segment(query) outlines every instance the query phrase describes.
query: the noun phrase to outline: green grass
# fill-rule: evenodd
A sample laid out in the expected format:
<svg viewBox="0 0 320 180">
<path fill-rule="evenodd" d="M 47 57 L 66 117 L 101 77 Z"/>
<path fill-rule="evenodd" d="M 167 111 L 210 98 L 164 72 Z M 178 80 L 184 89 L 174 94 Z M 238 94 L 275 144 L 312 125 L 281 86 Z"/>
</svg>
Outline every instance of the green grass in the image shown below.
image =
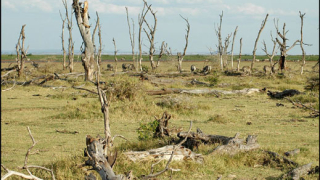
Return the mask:
<svg viewBox="0 0 320 180">
<path fill-rule="evenodd" d="M 154 121 L 154 116 L 161 116 L 165 110 L 172 115 L 168 126 L 182 127 L 186 132 L 190 121 L 193 121 L 192 132 L 199 128 L 206 134 L 233 136 L 239 131 L 241 138 L 245 138 L 249 135 L 258 135 L 258 142 L 262 148 L 251 152 L 238 154 L 232 157 L 225 155 L 212 155 L 212 150 L 219 145 L 201 145 L 193 151 L 203 154 L 205 161 L 202 165 L 190 161 L 172 162 L 170 167 L 182 170 L 179 172 L 173 172 L 173 179 L 215 179 L 221 174 L 224 180 L 230 175 L 236 175 L 236 179 L 276 179 L 292 168 L 283 164 L 277 164 L 260 150 L 268 150 L 276 152 L 281 155 L 287 151 L 300 148 L 302 152 L 290 158 L 301 165 L 313 162 L 313 167 L 319 164 L 319 118 L 306 118 L 310 114 L 308 110 L 294 108 L 290 102 L 284 99 L 270 99 L 266 93 L 258 93 L 250 95 L 222 95 L 218 98 L 214 95 L 190 95 L 180 94 L 157 96 L 149 96 L 144 91 L 166 88 L 183 88 L 187 89 L 208 88 L 227 90 L 232 90 L 252 87 L 261 89 L 265 87 L 269 90 L 276 91 L 287 89 L 296 89 L 305 93 L 290 98 L 311 105 L 319 110 L 319 91 L 304 90 L 309 78 L 320 74 L 310 70 L 315 62 L 307 62 L 305 73 L 301 76 L 299 72 L 300 63 L 294 62 L 287 62 L 291 70 L 285 73 L 286 77 L 271 76 L 257 73 L 247 77 L 227 76 L 219 72 L 205 76 L 193 75 L 182 77 L 163 78 L 162 80 L 174 80 L 156 85 L 148 81 L 140 82 L 137 77 L 125 75 L 110 76 L 111 72 L 106 70 L 106 61 L 102 65 L 102 76 L 100 80 L 107 82 L 106 90 L 110 101 L 110 123 L 112 135 L 120 134 L 127 138 L 129 142 L 117 137 L 114 146 L 120 154 L 113 170 L 118 174 L 133 170 L 133 174 L 137 177 L 143 174 L 149 174 L 152 161 L 142 162 L 132 162 L 125 157 L 123 152 L 133 150 L 144 150 L 174 143 L 169 140 L 149 139 L 145 141 L 139 140 L 138 128 L 142 125 Z M 83 157 L 86 135 L 103 135 L 103 117 L 98 96 L 85 91 L 74 89 L 70 86 L 84 84 L 87 89 L 96 90 L 94 84 L 83 82 L 83 76 L 71 81 L 56 80 L 47 82 L 47 85 L 68 87 L 64 89 L 45 88 L 33 85 L 29 86 L 22 86 L 18 85 L 9 91 L 3 91 L 1 95 L 1 161 L 7 168 L 21 172 L 25 172 L 18 168 L 23 166 L 25 155 L 32 142 L 25 127 L 29 126 L 37 143 L 33 150 L 40 152 L 29 156 L 29 164 L 38 165 L 44 165 L 49 168 L 53 167 L 57 179 L 83 179 L 90 167 L 78 167 L 87 159 Z M 68 70 L 62 70 L 61 63 L 48 64 L 41 61 L 40 66 L 47 68 L 32 71 L 32 75 L 22 77 L 19 81 L 27 80 L 45 73 L 49 75 L 55 72 L 68 74 Z M 162 62 L 156 73 L 178 72 L 174 67 L 176 60 Z M 189 71 L 191 64 L 195 64 L 198 68 L 202 68 L 206 63 L 213 66 L 213 69 L 219 69 L 216 62 L 191 62 L 185 61 L 182 68 Z M 190 82 L 193 78 L 215 85 L 210 87 L 198 86 L 191 86 L 183 82 Z M 254 72 L 259 72 L 269 62 L 256 62 Z M 75 72 L 83 72 L 81 62 L 75 62 Z M 34 172 L 45 179 L 49 179 L 50 175 L 41 171 Z M 79 131 L 78 134 L 59 133 L 55 130 Z M 156 171 L 165 168 L 166 161 L 155 166 Z M 159 179 L 170 179 L 170 172 L 165 172 Z M 307 179 L 317 179 L 314 175 L 303 177 Z M 241 62 L 241 66 L 250 65 L 250 62 Z M 11 87 L 11 85 L 2 85 L 2 90 Z M 150 62 L 144 62 L 143 65 L 150 67 Z M 10 63 L 2 63 L 2 67 L 7 67 Z M 285 105 L 277 107 L 275 103 L 281 103 Z M 251 121 L 251 125 L 246 124 Z M 28 69 L 32 66 L 27 65 Z"/>
</svg>

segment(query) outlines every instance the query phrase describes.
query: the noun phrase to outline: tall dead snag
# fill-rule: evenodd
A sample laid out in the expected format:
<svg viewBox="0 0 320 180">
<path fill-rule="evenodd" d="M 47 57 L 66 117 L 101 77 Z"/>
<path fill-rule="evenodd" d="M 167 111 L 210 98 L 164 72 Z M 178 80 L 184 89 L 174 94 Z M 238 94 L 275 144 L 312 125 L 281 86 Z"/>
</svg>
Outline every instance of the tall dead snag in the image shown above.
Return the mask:
<svg viewBox="0 0 320 180">
<path fill-rule="evenodd" d="M 239 72 L 240 68 L 241 55 L 242 45 L 242 37 L 240 40 L 240 49 L 238 62 L 237 67 L 237 72 Z"/>
<path fill-rule="evenodd" d="M 18 42 L 16 46 L 16 50 L 17 54 L 16 60 L 18 67 L 17 69 L 18 73 L 18 77 L 22 77 L 21 76 L 24 70 L 25 64 L 25 60 L 29 60 L 27 58 L 27 53 L 29 46 L 25 51 L 24 47 L 25 35 L 24 29 L 26 25 L 23 25 L 19 36 Z M 21 44 L 20 43 L 21 40 Z M 20 45 L 22 44 L 22 46 Z M 21 52 L 21 56 L 20 54 Z"/>
<path fill-rule="evenodd" d="M 133 33 L 131 33 L 131 28 L 129 18 L 128 12 L 128 8 L 126 7 L 125 7 L 126 9 L 127 19 L 129 30 L 129 34 L 132 50 L 132 59 L 134 63 L 135 61 L 135 54 L 134 49 L 135 45 L 134 34 L 135 36 L 134 29 L 134 21 L 135 20 L 131 19 L 132 20 L 132 24 L 133 28 L 132 26 Z"/>
<path fill-rule="evenodd" d="M 160 63 L 160 59 L 161 60 L 164 53 L 168 54 L 167 45 L 168 44 L 164 42 L 166 41 L 163 41 L 160 48 L 159 57 L 158 55 L 157 65 L 156 66 L 158 67 Z"/>
<path fill-rule="evenodd" d="M 238 27 L 237 25 L 236 28 L 233 34 L 233 37 L 231 49 L 231 66 L 233 70 L 233 53 L 234 43 L 237 31 Z"/>
<path fill-rule="evenodd" d="M 282 43 L 277 37 L 276 40 L 280 47 L 281 55 L 279 60 L 279 64 L 281 71 L 281 72 L 286 69 L 286 60 L 287 52 L 293 48 L 299 40 L 296 40 L 293 44 L 292 46 L 287 49 L 286 40 L 289 40 L 286 37 L 286 35 L 288 31 L 285 30 L 286 23 L 284 23 L 283 28 L 283 33 L 281 34 L 278 28 L 278 25 L 275 23 L 275 27 L 277 31 L 277 33 L 282 40 Z M 273 21 L 275 22 L 275 20 Z"/>
<path fill-rule="evenodd" d="M 63 3 L 65 7 L 66 13 L 67 23 L 67 27 L 69 31 L 68 48 L 68 58 L 69 62 L 68 66 L 71 73 L 73 72 L 74 64 L 73 65 L 74 57 L 74 45 L 72 35 L 72 13 L 71 11 L 70 18 L 69 17 L 68 8 L 66 0 L 62 0 Z"/>
<path fill-rule="evenodd" d="M 302 76 L 303 72 L 305 64 L 305 52 L 303 46 L 303 20 L 305 13 L 303 15 L 300 10 L 299 12 L 301 20 L 301 36 L 300 45 L 302 52 L 302 61 L 301 70 L 301 74 Z"/>
<path fill-rule="evenodd" d="M 186 28 L 187 34 L 185 36 L 186 43 L 184 49 L 184 51 L 182 55 L 181 54 L 180 52 L 177 53 L 178 59 L 178 70 L 181 74 L 182 72 L 182 63 L 184 56 L 185 56 L 188 45 L 188 40 L 190 29 L 190 25 L 188 21 L 189 20 L 180 15 L 182 19 L 183 18 L 186 21 L 187 25 L 187 30 Z"/>
<path fill-rule="evenodd" d="M 85 80 L 88 81 L 92 81 L 94 77 L 95 60 L 94 55 L 94 47 L 91 36 L 89 23 L 88 8 L 88 2 L 87 0 L 83 3 L 84 5 L 82 9 L 81 5 L 82 3 L 77 0 L 73 0 L 73 4 L 72 4 L 75 14 L 75 19 L 76 17 L 78 27 L 83 40 L 84 47 L 85 48 L 81 50 L 82 52 L 81 56 L 82 64 L 84 68 L 85 72 Z"/>
<path fill-rule="evenodd" d="M 96 12 L 97 18 L 96 25 L 92 35 L 92 39 L 97 58 L 97 64 L 100 68 L 101 62 L 101 56 L 102 48 L 101 50 L 102 46 L 101 30 L 101 29 L 99 17 L 98 12 Z M 97 53 L 96 50 L 96 46 L 94 42 L 95 38 L 94 39 L 95 33 L 98 28 L 99 45 L 99 48 Z M 99 73 L 100 75 L 100 70 L 98 67 Z"/>
<path fill-rule="evenodd" d="M 63 58 L 63 71 L 66 67 L 66 51 L 64 45 L 64 28 L 65 22 L 67 18 L 66 16 L 63 20 L 61 12 L 59 11 L 62 22 L 62 32 L 61 36 L 62 44 Z"/>
<path fill-rule="evenodd" d="M 146 15 L 149 10 L 149 9 L 151 6 L 152 5 L 148 6 L 146 4 L 145 2 L 144 5 L 144 6 L 142 10 L 141 15 L 140 14 L 138 15 L 139 31 L 138 42 L 139 40 L 139 70 L 142 71 L 142 44 L 141 34 L 142 30 L 142 26 Z M 147 8 L 146 12 L 145 9 L 145 8 L 147 6 Z"/>
<path fill-rule="evenodd" d="M 156 29 L 157 23 L 156 12 L 154 12 L 151 8 L 151 6 L 148 6 L 147 2 L 144 0 L 145 5 L 146 5 L 153 16 L 154 20 L 154 25 L 155 26 L 151 27 L 144 17 L 144 22 L 145 22 L 149 30 L 149 34 L 144 27 L 144 29 L 143 29 L 147 36 L 150 44 L 149 51 L 149 58 L 151 65 L 152 70 L 155 70 L 158 66 L 154 62 L 153 57 L 154 57 L 153 55 L 155 51 L 154 41 Z"/>
<path fill-rule="evenodd" d="M 271 66 L 264 66 L 264 70 L 266 74 L 267 73 L 267 69 L 271 70 L 270 71 L 270 75 L 271 74 L 275 73 L 275 65 L 279 62 L 273 63 L 273 58 L 275 54 L 276 54 L 279 47 L 279 45 L 277 49 L 276 47 L 277 43 L 276 40 L 273 39 L 272 34 L 270 31 L 271 39 L 274 45 L 273 46 L 272 54 L 270 55 L 268 52 L 267 47 L 265 41 L 263 41 L 264 48 L 261 49 L 265 52 L 269 59 L 270 65 Z"/>
<path fill-rule="evenodd" d="M 115 67 L 114 72 L 117 72 L 117 63 L 118 61 L 117 56 L 117 52 L 119 51 L 117 51 L 115 39 L 113 37 L 113 42 L 115 50 L 114 49 L 114 53 Z"/>
<path fill-rule="evenodd" d="M 267 19 L 269 15 L 268 13 L 265 18 L 262 22 L 260 30 L 259 29 L 258 35 L 256 39 L 253 51 L 253 59 L 251 65 L 251 73 L 253 70 L 253 68 L 256 56 L 257 44 L 261 33 L 265 26 Z"/>
<path fill-rule="evenodd" d="M 222 57 L 223 51 L 223 47 L 221 37 L 221 30 L 222 22 L 223 14 L 223 10 L 221 15 L 219 15 L 220 17 L 220 22 L 219 27 L 215 29 L 216 34 L 218 38 L 218 50 L 220 61 L 221 70 L 223 71 L 223 61 Z"/>
</svg>

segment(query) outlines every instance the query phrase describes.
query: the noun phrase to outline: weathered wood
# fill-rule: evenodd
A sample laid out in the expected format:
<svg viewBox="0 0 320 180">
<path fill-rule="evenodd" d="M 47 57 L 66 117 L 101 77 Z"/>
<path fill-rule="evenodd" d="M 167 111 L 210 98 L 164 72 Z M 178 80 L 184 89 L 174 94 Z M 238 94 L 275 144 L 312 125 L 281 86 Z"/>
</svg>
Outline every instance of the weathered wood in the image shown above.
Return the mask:
<svg viewBox="0 0 320 180">
<path fill-rule="evenodd" d="M 256 59 L 256 54 L 257 44 L 261 33 L 265 26 L 267 19 L 269 15 L 268 13 L 265 18 L 262 22 L 262 24 L 258 33 L 258 35 L 256 39 L 253 51 L 253 57 L 250 70 L 253 71 L 253 66 Z"/>
<path fill-rule="evenodd" d="M 182 69 L 182 62 L 186 53 L 186 52 L 188 45 L 188 40 L 190 29 L 190 25 L 188 19 L 187 19 L 180 15 L 182 19 L 183 18 L 186 21 L 187 25 L 187 30 L 186 28 L 187 34 L 185 36 L 186 43 L 185 45 L 183 54 L 181 56 L 181 53 L 177 53 L 178 59 L 178 70 L 181 74 L 183 70 Z"/>
<path fill-rule="evenodd" d="M 85 80 L 87 80 L 92 81 L 94 77 L 94 68 L 96 63 L 94 57 L 94 48 L 90 31 L 89 21 L 88 14 L 88 2 L 86 1 L 83 3 L 84 5 L 83 9 L 81 6 L 81 2 L 79 2 L 79 0 L 73 0 L 73 4 L 72 5 L 74 10 L 75 18 L 76 18 L 78 27 L 84 43 L 84 51 L 82 48 L 81 61 L 82 59 L 82 64 L 84 68 L 85 72 Z"/>
<path fill-rule="evenodd" d="M 202 133 L 194 132 L 190 132 L 189 135 L 185 132 L 181 132 L 176 135 L 180 138 L 183 138 L 188 137 L 189 139 L 200 140 L 204 143 L 207 144 L 221 143 L 222 144 L 228 144 L 230 140 L 234 139 L 234 137 L 230 137 L 218 135 L 209 135 Z M 239 140 L 242 141 L 244 140 Z"/>
<path fill-rule="evenodd" d="M 247 88 L 240 90 L 234 90 L 228 91 L 222 90 L 204 89 L 178 89 L 170 88 L 172 89 L 167 89 L 157 90 L 147 91 L 147 94 L 152 95 L 160 95 L 176 93 L 196 94 L 213 94 L 218 95 L 219 93 L 224 94 L 250 94 L 258 92 L 260 92 L 260 90 L 256 88 Z"/>
<path fill-rule="evenodd" d="M 237 25 L 233 34 L 233 37 L 231 49 L 231 66 L 233 70 L 233 53 L 234 43 L 237 31 L 238 27 Z"/>
<path fill-rule="evenodd" d="M 286 179 L 284 178 L 289 178 L 295 180 L 299 180 L 300 178 L 301 177 L 307 175 L 308 173 L 311 169 L 311 167 L 312 163 L 310 163 L 305 165 L 304 165 L 296 168 L 291 171 L 282 178 Z"/>
<path fill-rule="evenodd" d="M 68 66 L 70 73 L 72 73 L 74 68 L 74 44 L 72 34 L 72 25 L 73 27 L 72 20 L 72 12 L 69 16 L 67 2 L 66 0 L 62 0 L 63 3 L 66 11 L 65 14 L 67 21 L 67 28 L 69 32 L 68 45 L 68 59 L 69 61 Z M 64 51 L 64 55 L 65 57 L 65 53 Z"/>
<path fill-rule="evenodd" d="M 238 62 L 237 67 L 237 72 L 241 71 L 240 70 L 241 54 L 242 48 L 242 38 L 240 38 L 240 49 Z"/>
<path fill-rule="evenodd" d="M 300 91 L 293 89 L 287 89 L 289 90 L 285 90 L 281 92 L 273 92 L 269 90 L 268 89 L 267 95 L 271 97 L 272 98 L 282 99 L 283 98 L 289 96 L 289 97 L 300 94 Z"/>
<path fill-rule="evenodd" d="M 263 151 L 275 158 L 282 159 L 283 159 L 283 162 L 286 163 L 290 165 L 298 166 L 298 163 L 295 162 L 283 156 L 281 156 L 277 153 L 270 151 Z"/>
<path fill-rule="evenodd" d="M 130 21 L 129 20 L 128 9 L 129 8 L 125 7 L 126 9 L 127 19 L 129 31 L 129 35 L 132 49 L 132 59 L 134 63 L 135 61 L 135 54 L 134 49 L 135 45 L 135 41 L 134 34 L 135 36 L 134 29 L 134 22 L 132 18 L 131 21 L 132 19 L 132 24 L 133 28 L 132 26 L 133 33 L 131 33 Z"/>
<path fill-rule="evenodd" d="M 305 63 L 306 65 L 305 58 L 305 54 L 306 54 L 304 49 L 303 46 L 303 19 L 305 15 L 305 13 L 303 14 L 302 15 L 301 11 L 299 11 L 301 22 L 301 32 L 300 30 L 301 36 L 300 45 L 302 52 L 302 61 L 301 70 L 300 74 L 302 75 L 303 74 Z"/>
<path fill-rule="evenodd" d="M 221 145 L 217 147 L 213 150 L 213 153 L 224 154 L 234 155 L 240 152 L 245 152 L 257 149 L 261 146 L 256 142 L 257 140 L 257 136 L 249 135 L 248 136 L 246 139 L 246 143 L 245 145 L 241 139 L 238 139 L 237 134 L 236 134 L 234 138 L 230 139 L 227 143 L 228 144 Z"/>
<path fill-rule="evenodd" d="M 17 70 L 18 69 L 18 65 L 14 65 L 16 66 L 5 68 L 1 68 L 1 72 L 6 71 Z"/>
</svg>

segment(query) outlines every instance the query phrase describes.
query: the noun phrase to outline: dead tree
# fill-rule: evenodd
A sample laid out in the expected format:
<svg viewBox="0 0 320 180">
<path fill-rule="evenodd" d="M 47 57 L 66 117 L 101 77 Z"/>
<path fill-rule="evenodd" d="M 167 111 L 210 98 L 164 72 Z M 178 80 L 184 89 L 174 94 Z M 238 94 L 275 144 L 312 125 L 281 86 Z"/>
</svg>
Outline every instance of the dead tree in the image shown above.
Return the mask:
<svg viewBox="0 0 320 180">
<path fill-rule="evenodd" d="M 306 54 L 303 47 L 304 43 L 303 42 L 303 20 L 305 13 L 303 15 L 299 10 L 301 21 L 301 36 L 300 45 L 302 52 L 302 60 L 301 71 L 301 75 L 303 74 L 305 63 L 306 65 L 305 58 L 305 54 Z"/>
<path fill-rule="evenodd" d="M 164 40 L 161 45 L 159 54 L 157 64 L 156 66 L 158 67 L 160 64 L 160 60 L 161 60 L 164 53 L 168 54 L 167 47 L 168 46 L 167 43 L 166 44 Z"/>
<path fill-rule="evenodd" d="M 16 60 L 18 67 L 17 69 L 18 73 L 18 77 L 22 77 L 21 76 L 23 73 L 25 65 L 25 60 L 29 60 L 27 58 L 27 53 L 29 46 L 25 51 L 24 47 L 25 35 L 24 29 L 26 25 L 23 25 L 19 36 L 18 42 L 16 46 L 16 50 L 17 54 Z M 21 45 L 20 43 L 21 40 Z M 21 56 L 20 54 L 21 52 Z"/>
<path fill-rule="evenodd" d="M 72 35 L 72 13 L 71 11 L 70 18 L 69 17 L 68 8 L 66 0 L 64 0 L 62 1 L 65 7 L 66 12 L 67 24 L 68 26 L 67 27 L 69 31 L 68 48 L 68 54 L 69 64 L 68 66 L 71 74 L 73 72 L 74 64 L 73 65 L 74 57 L 74 45 Z"/>
<path fill-rule="evenodd" d="M 242 38 L 240 38 L 240 49 L 238 62 L 237 67 L 237 72 L 239 72 L 240 68 L 241 55 L 242 45 Z"/>
<path fill-rule="evenodd" d="M 188 45 L 188 40 L 190 29 L 190 25 L 188 21 L 189 20 L 180 15 L 182 19 L 183 18 L 186 21 L 187 25 L 187 30 L 186 28 L 187 34 L 185 35 L 186 43 L 184 49 L 184 51 L 182 55 L 181 55 L 180 51 L 178 54 L 177 52 L 178 60 L 178 70 L 181 74 L 182 72 L 182 63 L 184 56 L 185 56 Z"/>
<path fill-rule="evenodd" d="M 228 52 L 227 51 L 228 47 L 230 43 L 230 38 L 232 34 L 232 32 L 230 35 L 229 33 L 225 39 L 223 51 L 223 55 L 227 55 Z M 224 67 L 226 67 L 228 63 L 227 60 L 228 59 L 226 56 L 225 61 L 223 64 Z"/>
<path fill-rule="evenodd" d="M 155 35 L 157 24 L 156 12 L 154 12 L 151 8 L 151 6 L 148 6 L 147 2 L 144 0 L 143 0 L 145 4 L 146 5 L 153 16 L 154 20 L 154 24 L 153 27 L 150 26 L 148 22 L 147 22 L 145 18 L 144 17 L 144 22 L 145 22 L 149 30 L 149 34 L 144 27 L 144 29 L 143 29 L 147 36 L 150 44 L 149 51 L 149 58 L 151 65 L 152 70 L 154 70 L 158 67 L 158 63 L 157 65 L 154 63 L 153 56 L 155 52 L 155 48 L 154 43 Z"/>
<path fill-rule="evenodd" d="M 73 0 L 73 4 L 72 4 L 75 14 L 75 19 L 76 17 L 78 27 L 83 40 L 84 50 L 82 47 L 81 50 L 81 59 L 85 72 L 85 80 L 92 81 L 94 77 L 95 60 L 94 55 L 94 47 L 91 36 L 89 23 L 88 8 L 88 0 L 84 1 L 84 6 L 82 9 L 81 5 L 82 3 L 77 0 Z"/>
<path fill-rule="evenodd" d="M 278 49 L 279 49 L 279 45 L 277 49 L 276 47 L 277 43 L 276 40 L 273 39 L 272 32 L 270 32 L 272 43 L 273 41 L 273 48 L 271 56 L 268 52 L 267 47 L 265 41 L 263 41 L 264 48 L 261 49 L 265 52 L 269 59 L 270 65 L 271 66 L 273 66 L 273 58 L 275 54 L 276 54 Z"/>
<path fill-rule="evenodd" d="M 65 22 L 67 18 L 66 16 L 63 20 L 61 12 L 59 11 L 61 19 L 63 23 L 62 24 L 62 32 L 61 36 L 62 44 L 63 58 L 63 70 L 65 70 L 66 66 L 66 51 L 64 45 L 64 28 Z"/>
<path fill-rule="evenodd" d="M 118 49 L 117 51 L 115 39 L 113 37 L 113 42 L 115 50 L 114 49 L 114 53 L 115 67 L 114 72 L 117 72 L 117 61 L 118 63 L 117 55 Z"/>
<path fill-rule="evenodd" d="M 234 42 L 236 35 L 238 27 L 237 25 L 236 28 L 233 34 L 233 39 L 231 49 L 231 66 L 233 70 L 233 54 Z"/>
<path fill-rule="evenodd" d="M 144 5 L 144 6 L 142 10 L 141 15 L 140 14 L 138 15 L 139 31 L 138 42 L 139 40 L 139 68 L 141 72 L 142 70 L 142 47 L 141 49 L 142 45 L 142 40 L 141 38 L 142 26 L 146 15 L 149 10 L 149 9 L 151 6 L 152 5 L 148 6 L 146 4 L 145 2 Z M 145 12 L 145 7 L 147 6 L 147 10 Z"/>
<path fill-rule="evenodd" d="M 135 45 L 134 34 L 135 36 L 134 29 L 134 21 L 131 17 L 132 23 L 133 28 L 132 26 L 133 33 L 131 33 L 131 29 L 128 13 L 128 9 L 126 6 L 125 9 L 126 7 L 127 19 L 129 30 L 129 34 L 132 50 L 132 59 L 134 63 L 135 61 L 135 54 L 134 49 Z"/>
<path fill-rule="evenodd" d="M 223 61 L 222 57 L 223 51 L 223 47 L 221 37 L 221 30 L 222 22 L 223 14 L 223 10 L 221 15 L 219 15 L 220 17 L 220 23 L 218 28 L 216 29 L 215 30 L 216 34 L 218 38 L 218 50 L 220 61 L 220 65 L 222 72 L 223 70 Z"/>
<path fill-rule="evenodd" d="M 281 72 L 286 69 L 286 60 L 287 52 L 293 48 L 299 40 L 296 40 L 293 44 L 292 46 L 287 49 L 286 41 L 289 40 L 286 37 L 286 35 L 288 31 L 285 30 L 286 23 L 284 23 L 283 28 L 283 33 L 281 34 L 278 28 L 278 26 L 275 22 L 275 19 L 274 21 L 275 27 L 277 31 L 277 33 L 282 40 L 282 43 L 277 37 L 276 40 L 280 47 L 281 55 L 279 61 L 279 65 Z"/>
<path fill-rule="evenodd" d="M 253 66 L 255 61 L 256 55 L 257 44 L 261 33 L 265 26 L 267 19 L 269 15 L 268 13 L 265 18 L 262 22 L 261 27 L 258 33 L 258 35 L 256 39 L 253 51 L 253 59 L 251 65 L 251 71 L 253 71 Z"/>
<path fill-rule="evenodd" d="M 101 64 L 101 53 L 102 49 L 101 48 L 102 44 L 101 33 L 101 29 L 99 17 L 98 12 L 96 12 L 97 18 L 96 25 L 92 35 L 92 41 L 95 49 L 97 61 L 97 65 L 100 66 Z M 94 42 L 95 38 L 94 39 L 95 33 L 98 28 L 99 44 L 99 49 L 97 53 L 96 50 L 96 46 Z M 99 68 L 97 69 L 101 70 Z M 100 75 L 100 70 L 99 72 Z"/>
</svg>

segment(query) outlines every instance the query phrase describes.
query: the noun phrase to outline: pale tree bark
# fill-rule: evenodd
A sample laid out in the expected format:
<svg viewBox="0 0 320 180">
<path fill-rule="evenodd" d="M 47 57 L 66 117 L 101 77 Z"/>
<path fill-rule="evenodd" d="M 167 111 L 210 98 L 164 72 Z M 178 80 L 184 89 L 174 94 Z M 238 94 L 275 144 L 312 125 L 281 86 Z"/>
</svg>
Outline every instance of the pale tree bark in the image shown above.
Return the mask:
<svg viewBox="0 0 320 180">
<path fill-rule="evenodd" d="M 275 65 L 279 62 L 273 63 L 273 58 L 279 48 L 279 45 L 277 49 L 276 47 L 277 43 L 276 40 L 273 39 L 271 31 L 270 33 L 272 42 L 273 42 L 273 48 L 271 56 L 268 52 L 267 47 L 265 41 L 263 41 L 264 48 L 261 49 L 265 52 L 269 59 L 270 65 L 271 74 L 274 73 L 275 73 L 275 68 L 274 70 Z"/>
<path fill-rule="evenodd" d="M 237 67 L 237 72 L 239 72 L 240 68 L 241 55 L 242 47 L 242 37 L 240 40 L 240 49 L 238 62 Z"/>
<path fill-rule="evenodd" d="M 161 60 L 164 53 L 168 54 L 167 47 L 167 42 L 166 44 L 164 40 L 161 45 L 159 54 L 157 64 L 156 66 L 158 67 L 160 63 L 160 59 Z"/>
<path fill-rule="evenodd" d="M 118 49 L 117 51 L 115 39 L 113 37 L 113 42 L 115 50 L 114 49 L 114 53 L 115 67 L 114 72 L 117 72 L 117 61 L 118 63 L 117 55 Z"/>
<path fill-rule="evenodd" d="M 23 25 L 21 29 L 21 30 L 16 48 L 17 55 L 16 60 L 18 67 L 17 69 L 18 73 L 18 77 L 22 77 L 21 76 L 23 73 L 25 65 L 25 60 L 29 60 L 27 58 L 27 53 L 29 46 L 25 51 L 24 44 L 25 38 L 25 34 L 24 29 L 26 25 Z M 21 47 L 20 40 L 22 44 L 22 46 Z M 21 56 L 20 54 L 21 52 Z"/>
<path fill-rule="evenodd" d="M 253 59 L 251 65 L 251 72 L 253 72 L 253 68 L 255 60 L 256 54 L 257 44 L 261 33 L 265 26 L 267 19 L 269 15 L 268 13 L 265 18 L 262 22 L 261 28 L 260 29 L 258 33 L 258 35 L 256 39 L 253 51 Z"/>
<path fill-rule="evenodd" d="M 92 40 L 94 47 L 96 55 L 96 60 L 98 68 L 97 68 L 100 76 L 100 72 L 101 58 L 102 45 L 101 30 L 100 21 L 99 17 L 98 12 L 96 12 L 97 18 L 96 25 L 92 35 Z M 99 48 L 97 53 L 95 42 L 94 44 L 95 37 L 94 39 L 95 33 L 98 28 L 99 45 Z"/>
<path fill-rule="evenodd" d="M 63 20 L 61 12 L 59 11 L 61 19 L 63 23 L 62 24 L 62 33 L 61 37 L 62 43 L 63 59 L 63 70 L 65 70 L 66 66 L 66 52 L 64 44 L 64 28 L 65 22 L 67 18 L 66 16 Z"/>
<path fill-rule="evenodd" d="M 67 2 L 66 0 L 62 0 L 63 3 L 65 7 L 66 12 L 67 24 L 68 25 L 67 27 L 69 32 L 68 47 L 68 57 L 69 63 L 68 68 L 69 66 L 70 73 L 72 73 L 74 68 L 74 62 L 73 64 L 74 58 L 74 45 L 72 37 L 72 12 L 70 15 L 70 19 L 69 16 Z"/>
<path fill-rule="evenodd" d="M 286 60 L 287 52 L 293 48 L 299 40 L 296 40 L 293 44 L 292 46 L 287 49 L 286 40 L 289 40 L 286 37 L 286 35 L 288 31 L 285 30 L 286 23 L 284 23 L 283 28 L 283 33 L 281 34 L 278 28 L 278 25 L 275 23 L 275 27 L 277 31 L 277 33 L 282 40 L 282 43 L 277 37 L 276 40 L 280 47 L 281 55 L 279 62 L 279 64 L 281 72 L 286 69 Z M 275 22 L 275 20 L 273 21 Z"/>
<path fill-rule="evenodd" d="M 223 54 L 223 55 L 227 56 L 225 58 L 225 62 L 223 64 L 224 67 L 227 67 L 228 63 L 227 61 L 228 59 L 227 54 L 227 50 L 230 43 L 230 38 L 232 34 L 233 33 L 229 34 L 228 35 L 226 38 L 224 43 Z"/>
<path fill-rule="evenodd" d="M 135 42 L 134 35 L 135 35 L 134 30 L 134 22 L 132 18 L 131 21 L 132 19 L 132 24 L 133 28 L 132 26 L 133 33 L 131 33 L 131 28 L 129 18 L 128 11 L 128 9 L 129 8 L 125 7 L 126 9 L 127 19 L 129 30 L 129 34 L 132 50 L 132 59 L 134 64 L 135 62 L 135 54 L 134 50 L 135 46 Z"/>
<path fill-rule="evenodd" d="M 154 12 L 151 8 L 151 6 L 148 6 L 147 2 L 144 0 L 143 0 L 145 4 L 146 5 L 153 16 L 154 20 L 154 25 L 151 27 L 144 17 L 144 22 L 145 22 L 149 30 L 149 34 L 144 27 L 144 29 L 143 29 L 147 36 L 150 44 L 149 51 L 149 60 L 151 64 L 151 67 L 153 71 L 157 68 L 156 64 L 154 62 L 154 58 L 155 48 L 154 43 L 155 35 L 157 24 L 156 12 Z"/>
<path fill-rule="evenodd" d="M 95 60 L 94 55 L 94 47 L 91 36 L 89 23 L 88 16 L 88 1 L 84 1 L 84 4 L 83 11 L 81 5 L 83 3 L 79 3 L 79 0 L 73 0 L 73 7 L 79 30 L 83 40 L 84 46 L 84 51 L 82 48 L 81 61 L 82 59 L 82 64 L 84 68 L 85 72 L 85 80 L 88 81 L 92 81 L 94 77 Z"/>
<path fill-rule="evenodd" d="M 231 49 L 231 66 L 233 70 L 233 53 L 234 43 L 236 35 L 238 28 L 238 26 L 236 26 L 236 28 L 233 34 L 233 39 Z"/>
<path fill-rule="evenodd" d="M 190 29 L 190 25 L 188 21 L 189 20 L 180 15 L 182 19 L 183 18 L 186 21 L 187 25 L 187 30 L 186 28 L 187 34 L 185 36 L 186 43 L 185 45 L 183 54 L 181 56 L 181 53 L 179 53 L 177 54 L 178 58 L 178 70 L 181 74 L 182 72 L 182 62 L 186 53 L 186 52 L 188 45 L 188 41 Z"/>
<path fill-rule="evenodd" d="M 303 20 L 305 13 L 303 15 L 300 10 L 299 12 L 301 20 L 301 36 L 300 45 L 302 52 L 302 61 L 301 70 L 300 74 L 302 75 L 304 70 L 305 62 L 305 52 L 303 46 Z"/>
<path fill-rule="evenodd" d="M 220 61 L 220 65 L 222 72 L 223 70 L 223 61 L 222 57 L 223 51 L 223 47 L 221 37 L 221 30 L 222 22 L 223 14 L 223 10 L 221 15 L 219 15 L 220 17 L 220 23 L 218 29 L 216 27 L 215 30 L 216 34 L 218 38 L 218 50 Z"/>
<path fill-rule="evenodd" d="M 146 4 L 145 2 L 144 5 L 144 6 L 142 10 L 141 15 L 140 14 L 138 15 L 139 31 L 138 42 L 139 40 L 139 70 L 142 71 L 142 41 L 141 37 L 142 27 L 145 17 L 151 6 L 152 5 L 148 6 Z M 147 6 L 147 8 L 146 12 L 145 9 L 145 8 Z"/>
</svg>

